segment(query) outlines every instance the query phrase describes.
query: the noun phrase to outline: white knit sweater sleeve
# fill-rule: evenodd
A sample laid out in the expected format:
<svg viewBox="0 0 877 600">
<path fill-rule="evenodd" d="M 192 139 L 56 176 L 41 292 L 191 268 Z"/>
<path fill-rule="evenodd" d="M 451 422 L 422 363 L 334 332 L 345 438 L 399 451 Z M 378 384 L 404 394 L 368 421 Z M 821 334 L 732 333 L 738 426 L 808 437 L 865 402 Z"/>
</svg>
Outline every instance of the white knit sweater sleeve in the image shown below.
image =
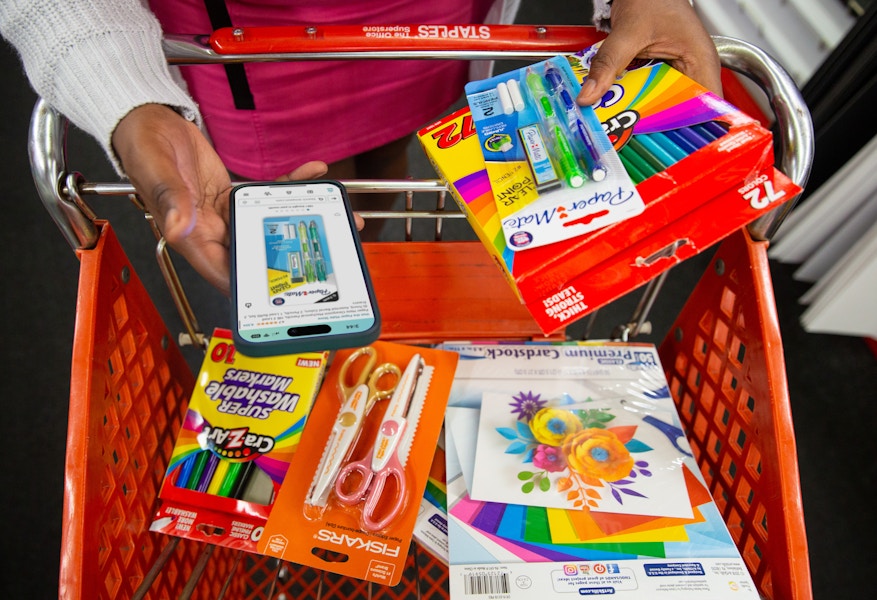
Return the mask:
<svg viewBox="0 0 877 600">
<path fill-rule="evenodd" d="M 185 117 L 201 124 L 197 106 L 168 67 L 161 48 L 161 28 L 154 15 L 137 0 L 1 0 L 0 5 L 0 34 L 18 51 L 28 78 L 35 91 L 74 124 L 96 138 L 120 174 L 121 169 L 111 147 L 111 134 L 118 123 L 132 108 L 149 103 L 159 103 L 173 107 Z"/>
<path fill-rule="evenodd" d="M 611 5 L 614 0 L 592 0 L 593 8 L 593 13 L 592 22 L 598 30 L 608 33 L 611 29 L 611 23 L 610 19 L 611 13 Z M 690 4 L 694 5 L 694 0 L 689 0 Z"/>
<path fill-rule="evenodd" d="M 610 28 L 610 13 L 612 0 L 593 0 L 593 13 L 592 22 L 600 31 L 608 32 Z"/>
</svg>

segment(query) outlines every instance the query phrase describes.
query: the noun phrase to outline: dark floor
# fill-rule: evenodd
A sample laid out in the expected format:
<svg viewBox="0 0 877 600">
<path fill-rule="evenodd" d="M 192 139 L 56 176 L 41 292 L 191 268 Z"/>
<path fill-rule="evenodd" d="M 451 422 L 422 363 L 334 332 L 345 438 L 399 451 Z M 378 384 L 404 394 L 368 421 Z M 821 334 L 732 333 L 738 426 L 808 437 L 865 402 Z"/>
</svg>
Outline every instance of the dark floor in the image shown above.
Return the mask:
<svg viewBox="0 0 877 600">
<path fill-rule="evenodd" d="M 0 178 L 5 188 L 6 217 L 0 219 L 4 249 L 2 253 L 3 294 L 0 314 L 7 314 L 2 326 L 2 394 L 8 409 L 2 430 L 6 457 L 2 471 L 4 519 L 13 533 L 5 536 L 0 591 L 2 598 L 56 598 L 61 534 L 64 459 L 71 351 L 76 305 L 78 262 L 36 196 L 29 170 L 26 139 L 30 114 L 35 97 L 26 84 L 14 55 L 5 45 L 0 48 L 0 67 L 7 81 L 0 124 L 3 158 L 0 162 Z M 875 438 L 870 428 L 877 422 L 877 361 L 863 340 L 844 336 L 807 334 L 800 326 L 797 299 L 807 287 L 791 279 L 792 267 L 774 264 L 773 273 L 796 430 L 815 598 L 858 598 L 873 586 L 874 551 L 869 538 L 877 528 L 872 507 L 875 494 Z M 140 215 L 122 198 L 96 200 L 95 211 L 111 220 L 140 276 L 147 282 L 172 331 L 181 331 L 166 290 L 161 287 L 154 263 L 150 234 Z M 653 314 L 656 334 L 638 339 L 658 342 L 684 300 L 702 262 L 694 260 L 673 272 Z M 179 264 L 204 332 L 223 322 L 227 312 L 224 299 Z M 93 144 L 71 130 L 70 169 L 83 172 L 91 180 L 113 181 L 115 176 Z M 628 297 L 600 315 L 595 336 L 606 336 L 636 300 Z M 192 354 L 193 365 L 201 360 Z"/>
</svg>

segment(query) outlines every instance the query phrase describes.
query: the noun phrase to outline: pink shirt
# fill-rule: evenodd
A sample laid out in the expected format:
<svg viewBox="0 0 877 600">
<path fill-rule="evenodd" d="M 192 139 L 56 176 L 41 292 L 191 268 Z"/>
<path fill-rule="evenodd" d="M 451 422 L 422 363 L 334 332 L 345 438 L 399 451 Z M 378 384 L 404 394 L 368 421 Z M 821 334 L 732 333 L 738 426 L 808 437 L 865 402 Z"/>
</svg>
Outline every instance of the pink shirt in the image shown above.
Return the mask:
<svg viewBox="0 0 877 600">
<path fill-rule="evenodd" d="M 223 65 L 203 65 L 183 67 L 183 75 L 202 112 L 207 130 L 226 166 L 237 175 L 251 179 L 271 180 L 312 159 L 329 163 L 369 150 L 401 137 L 435 120 L 460 98 L 468 74 L 467 61 L 373 61 L 356 60 L 343 62 L 305 61 L 286 63 L 250 63 L 243 66 L 256 110 L 236 109 Z M 225 0 L 233 26 L 335 24 L 482 23 L 493 0 Z M 208 33 L 213 30 L 203 0 L 149 0 L 166 33 Z"/>
</svg>

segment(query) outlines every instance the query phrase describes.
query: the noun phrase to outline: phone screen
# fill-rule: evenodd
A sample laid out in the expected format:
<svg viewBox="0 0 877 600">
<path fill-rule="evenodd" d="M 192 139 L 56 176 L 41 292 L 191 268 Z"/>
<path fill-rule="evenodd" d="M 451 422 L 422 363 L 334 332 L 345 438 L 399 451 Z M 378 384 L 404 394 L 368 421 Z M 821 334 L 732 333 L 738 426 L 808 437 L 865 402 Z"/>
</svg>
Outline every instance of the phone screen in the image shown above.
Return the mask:
<svg viewBox="0 0 877 600">
<path fill-rule="evenodd" d="M 331 181 L 244 184 L 232 190 L 232 267 L 235 332 L 242 351 L 262 355 L 327 350 L 370 343 L 379 336 L 379 318 L 369 278 L 344 190 L 340 183 Z"/>
</svg>

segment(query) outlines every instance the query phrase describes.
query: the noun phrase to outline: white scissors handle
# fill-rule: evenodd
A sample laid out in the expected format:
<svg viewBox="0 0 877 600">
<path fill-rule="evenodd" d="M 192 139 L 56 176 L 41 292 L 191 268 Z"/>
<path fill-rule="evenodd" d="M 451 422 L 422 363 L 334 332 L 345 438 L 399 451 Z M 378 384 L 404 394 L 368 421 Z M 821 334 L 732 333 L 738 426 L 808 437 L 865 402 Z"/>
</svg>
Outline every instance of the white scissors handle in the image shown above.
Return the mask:
<svg viewBox="0 0 877 600">
<path fill-rule="evenodd" d="M 369 394 L 369 387 L 363 384 L 356 387 L 342 406 L 335 421 L 324 453 L 317 470 L 315 482 L 306 500 L 308 504 L 315 506 L 325 506 L 328 500 L 329 492 L 341 467 L 361 427 L 364 417 Z"/>
</svg>

